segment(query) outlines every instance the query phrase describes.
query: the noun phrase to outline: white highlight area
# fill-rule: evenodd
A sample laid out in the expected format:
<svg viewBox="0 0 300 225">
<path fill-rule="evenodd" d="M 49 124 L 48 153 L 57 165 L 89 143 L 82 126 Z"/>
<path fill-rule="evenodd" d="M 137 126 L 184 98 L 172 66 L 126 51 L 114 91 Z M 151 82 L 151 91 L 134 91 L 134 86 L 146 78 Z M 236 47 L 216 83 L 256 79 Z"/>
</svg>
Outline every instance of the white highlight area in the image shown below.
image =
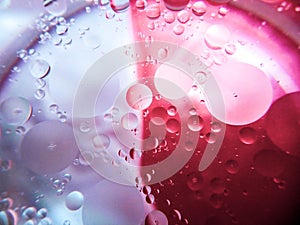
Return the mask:
<svg viewBox="0 0 300 225">
<path fill-rule="evenodd" d="M 219 111 L 217 107 L 208 107 L 213 116 L 225 123 L 233 125 L 243 125 L 251 123 L 259 119 L 266 113 L 270 106 L 273 98 L 272 87 L 269 78 L 258 68 L 252 65 L 244 63 L 230 63 L 214 68 L 213 75 L 221 91 L 221 92 L 225 106 L 225 115 Z M 213 98 L 214 93 L 210 90 L 206 88 L 206 93 L 208 100 Z"/>
</svg>

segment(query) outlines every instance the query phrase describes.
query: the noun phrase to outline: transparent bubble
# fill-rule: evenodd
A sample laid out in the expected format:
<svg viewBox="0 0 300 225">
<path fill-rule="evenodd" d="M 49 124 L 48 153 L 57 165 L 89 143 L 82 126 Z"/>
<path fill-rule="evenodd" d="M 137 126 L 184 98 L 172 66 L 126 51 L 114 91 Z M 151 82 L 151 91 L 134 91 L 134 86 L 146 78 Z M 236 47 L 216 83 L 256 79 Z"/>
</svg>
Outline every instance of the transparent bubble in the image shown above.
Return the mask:
<svg viewBox="0 0 300 225">
<path fill-rule="evenodd" d="M 187 23 L 189 21 L 190 17 L 190 13 L 186 10 L 180 10 L 182 11 L 178 12 L 177 16 L 177 20 L 181 23 Z"/>
<path fill-rule="evenodd" d="M 258 173 L 264 176 L 271 177 L 277 177 L 282 174 L 285 168 L 285 162 L 282 155 L 278 152 L 274 150 L 264 149 L 256 153 L 253 158 L 254 168 Z"/>
<path fill-rule="evenodd" d="M 128 105 L 132 107 L 133 109 L 137 109 L 141 110 L 146 109 L 149 107 L 152 102 L 152 98 L 153 98 L 152 92 L 149 87 L 143 84 L 134 84 L 128 89 L 126 94 L 126 98 Z"/>
<path fill-rule="evenodd" d="M 153 204 L 155 200 L 155 198 L 153 194 L 148 194 L 145 199 L 148 204 Z"/>
<path fill-rule="evenodd" d="M 47 12 L 55 16 L 62 16 L 67 11 L 67 7 L 66 0 L 45 0 L 43 3 L 44 6 Z"/>
<path fill-rule="evenodd" d="M 168 55 L 168 49 L 166 48 L 162 48 L 158 50 L 158 58 L 163 59 L 165 59 Z"/>
<path fill-rule="evenodd" d="M 145 219 L 145 225 L 168 225 L 168 221 L 167 217 L 163 212 L 158 210 L 154 210 L 147 214 L 147 215 Z"/>
<path fill-rule="evenodd" d="M 146 7 L 147 3 L 145 0 L 137 0 L 135 5 L 136 7 L 136 8 L 140 9 L 144 9 Z"/>
<path fill-rule="evenodd" d="M 123 127 L 124 128 L 128 130 L 131 130 L 137 128 L 138 124 L 138 118 L 136 114 L 132 113 L 127 113 L 123 115 L 121 119 L 121 123 Z"/>
<path fill-rule="evenodd" d="M 50 66 L 48 62 L 42 59 L 37 59 L 32 61 L 31 61 L 29 66 L 29 70 L 30 70 L 32 76 L 38 78 L 42 78 L 49 74 L 50 68 Z"/>
<path fill-rule="evenodd" d="M 150 19 L 157 19 L 159 16 L 160 18 L 161 12 L 160 8 L 158 4 L 151 4 L 147 6 L 145 10 L 146 16 Z"/>
<path fill-rule="evenodd" d="M 211 204 L 214 208 L 218 209 L 222 207 L 224 202 L 222 195 L 216 194 L 212 194 L 209 199 Z"/>
<path fill-rule="evenodd" d="M 187 124 L 188 128 L 192 131 L 196 131 L 194 132 L 200 131 L 203 127 L 203 122 L 204 122 L 202 118 L 200 116 L 196 115 L 191 115 L 188 119 Z"/>
<path fill-rule="evenodd" d="M 65 201 L 66 207 L 70 210 L 74 211 L 80 209 L 82 206 L 84 202 L 84 197 L 82 193 L 78 191 L 74 191 L 70 193 L 66 196 L 66 197 Z"/>
<path fill-rule="evenodd" d="M 57 121 L 44 121 L 39 123 L 30 129 L 24 136 L 20 149 L 21 157 L 22 161 L 26 167 L 36 173 L 40 174 L 44 174 L 49 173 L 58 172 L 70 165 L 75 158 L 78 152 L 77 145 L 74 136 L 72 128 L 68 125 L 64 123 Z M 44 135 L 46 130 L 48 135 Z"/>
<path fill-rule="evenodd" d="M 257 133 L 255 129 L 250 127 L 242 127 L 244 128 L 240 129 L 239 134 L 239 139 L 240 139 L 242 143 L 247 144 L 252 144 L 256 142 L 257 138 Z"/>
<path fill-rule="evenodd" d="M 110 5 L 112 9 L 116 12 L 122 12 L 126 10 L 129 6 L 130 5 L 130 1 L 128 0 L 110 0 Z"/>
<path fill-rule="evenodd" d="M 168 12 L 165 13 L 163 17 L 164 17 L 164 20 L 165 22 L 170 24 L 174 22 L 175 20 L 175 16 L 173 12 L 168 11 Z"/>
<path fill-rule="evenodd" d="M 222 128 L 221 124 L 218 122 L 212 122 L 211 125 L 211 130 L 216 133 L 220 132 Z"/>
<path fill-rule="evenodd" d="M 5 123 L 12 124 L 18 124 L 20 125 L 25 123 L 31 116 L 32 111 L 32 107 L 28 100 L 24 98 L 18 97 L 9 97 L 1 103 L 0 107 L 1 109 L 1 115 L 4 120 Z"/>
<path fill-rule="evenodd" d="M 93 144 L 95 147 L 96 148 L 100 150 L 103 150 L 108 148 L 110 144 L 110 139 L 107 135 L 101 134 L 96 135 L 93 139 Z"/>
<path fill-rule="evenodd" d="M 239 169 L 239 165 L 237 161 L 232 159 L 231 160 L 227 160 L 225 164 L 225 168 L 227 172 L 231 174 L 235 174 L 238 173 Z"/>
<path fill-rule="evenodd" d="M 202 174 L 198 171 L 197 172 L 193 172 L 187 175 L 187 184 L 188 188 L 192 190 L 192 191 L 196 191 L 201 189 L 203 186 L 203 178 Z"/>
<path fill-rule="evenodd" d="M 30 219 L 34 218 L 37 212 L 36 208 L 34 207 L 30 207 L 26 208 L 22 214 L 22 217 L 26 219 Z"/>
<path fill-rule="evenodd" d="M 40 225 L 53 225 L 53 223 L 51 219 L 49 218 L 44 218 L 37 224 Z"/>
<path fill-rule="evenodd" d="M 168 9 L 177 11 L 180 10 L 184 9 L 187 5 L 189 2 L 189 0 L 164 0 L 165 5 Z"/>
<path fill-rule="evenodd" d="M 177 112 L 177 110 L 175 106 L 172 105 L 168 107 L 167 111 L 169 116 L 175 116 Z"/>
<path fill-rule="evenodd" d="M 225 47 L 225 52 L 229 55 L 233 55 L 236 51 L 236 45 L 232 43 L 228 43 L 230 44 L 226 44 Z"/>
<path fill-rule="evenodd" d="M 171 133 L 175 133 L 179 131 L 180 129 L 180 122 L 179 124 L 178 120 L 174 119 L 169 119 L 166 124 L 167 131 Z"/>
<path fill-rule="evenodd" d="M 197 72 L 194 76 L 194 78 L 200 85 L 205 83 L 207 80 L 207 75 L 204 71 L 201 71 Z"/>
<path fill-rule="evenodd" d="M 196 16 L 200 16 L 206 13 L 207 9 L 207 6 L 205 2 L 201 1 L 199 1 L 195 2 L 192 6 L 192 11 Z"/>
<path fill-rule="evenodd" d="M 179 24 L 178 24 L 174 26 L 173 29 L 174 34 L 179 35 L 183 34 L 185 29 L 183 25 Z"/>
<path fill-rule="evenodd" d="M 37 89 L 34 94 L 34 97 L 39 100 L 44 98 L 46 94 L 44 90 L 42 89 Z"/>
</svg>

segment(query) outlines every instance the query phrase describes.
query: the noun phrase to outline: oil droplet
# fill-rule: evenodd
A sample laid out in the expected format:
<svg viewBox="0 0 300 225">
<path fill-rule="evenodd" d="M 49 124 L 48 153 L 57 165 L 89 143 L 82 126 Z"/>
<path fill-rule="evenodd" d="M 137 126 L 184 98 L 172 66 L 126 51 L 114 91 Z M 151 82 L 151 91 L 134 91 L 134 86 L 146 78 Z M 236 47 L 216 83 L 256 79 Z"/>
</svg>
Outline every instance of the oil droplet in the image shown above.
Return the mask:
<svg viewBox="0 0 300 225">
<path fill-rule="evenodd" d="M 145 219 L 145 225 L 168 225 L 168 221 L 167 217 L 162 211 L 158 210 L 154 210 L 147 214 L 147 215 Z"/>
<path fill-rule="evenodd" d="M 202 1 L 199 1 L 195 2 L 192 6 L 192 12 L 197 16 L 201 16 L 206 13 L 207 9 L 207 5 Z"/>
<path fill-rule="evenodd" d="M 195 132 L 200 131 L 203 127 L 203 120 L 200 116 L 196 115 L 193 115 L 188 118 L 187 125 L 190 130 Z"/>
<path fill-rule="evenodd" d="M 148 108 L 152 102 L 152 92 L 149 87 L 143 84 L 134 84 L 127 90 L 126 97 L 127 102 L 129 106 L 130 106 L 134 109 L 143 110 Z"/>
<path fill-rule="evenodd" d="M 37 218 L 42 219 L 46 217 L 47 217 L 48 212 L 46 208 L 42 208 L 38 210 L 36 214 Z"/>
<path fill-rule="evenodd" d="M 105 17 L 108 19 L 113 19 L 115 16 L 115 12 L 112 10 L 107 10 L 105 13 Z"/>
<path fill-rule="evenodd" d="M 256 142 L 257 138 L 257 133 L 255 129 L 250 127 L 245 127 L 241 129 L 240 128 L 239 135 L 240 141 L 245 144 L 252 144 Z"/>
<path fill-rule="evenodd" d="M 177 112 L 177 110 L 175 106 L 172 105 L 168 107 L 167 111 L 169 116 L 175 116 Z"/>
<path fill-rule="evenodd" d="M 126 10 L 129 6 L 130 5 L 130 1 L 128 0 L 110 0 L 110 5 L 112 9 L 116 12 L 122 12 Z"/>
<path fill-rule="evenodd" d="M 222 128 L 221 124 L 218 122 L 212 122 L 211 125 L 211 130 L 216 133 L 220 132 Z"/>
<path fill-rule="evenodd" d="M 31 219 L 35 217 L 37 211 L 35 207 L 29 207 L 27 208 L 26 208 L 22 214 L 22 217 L 26 219 Z"/>
<path fill-rule="evenodd" d="M 35 86 L 39 89 L 44 88 L 46 84 L 45 80 L 44 80 L 40 78 L 38 79 L 36 79 L 35 82 Z"/>
<path fill-rule="evenodd" d="M 187 175 L 187 186 L 188 186 L 190 190 L 195 191 L 196 191 L 200 190 L 203 186 L 203 178 L 202 174 L 198 171 L 197 172 L 193 172 Z"/>
<path fill-rule="evenodd" d="M 209 133 L 211 132 L 207 133 L 205 136 L 205 140 L 208 141 L 206 142 L 211 144 L 215 143 L 216 139 L 216 135 L 213 133 Z"/>
<path fill-rule="evenodd" d="M 183 34 L 185 29 L 183 25 L 179 24 L 178 24 L 174 26 L 173 29 L 174 34 L 179 35 Z"/>
<path fill-rule="evenodd" d="M 160 8 L 158 4 L 151 4 L 147 6 L 145 11 L 146 15 L 149 19 L 158 19 L 156 18 L 160 17 L 161 12 Z"/>
<path fill-rule="evenodd" d="M 212 194 L 209 199 L 212 206 L 217 209 L 221 208 L 223 205 L 223 199 L 222 195 L 216 194 Z"/>
<path fill-rule="evenodd" d="M 39 100 L 44 98 L 45 96 L 45 91 L 42 89 L 37 89 L 34 94 L 34 97 Z"/>
<path fill-rule="evenodd" d="M 219 15 L 223 16 L 227 15 L 227 14 L 229 11 L 229 9 L 225 8 L 227 7 L 221 6 L 218 11 Z"/>
<path fill-rule="evenodd" d="M 49 74 L 50 68 L 50 66 L 47 61 L 46 61 L 42 59 L 37 59 L 35 60 L 30 62 L 29 69 L 31 73 L 32 76 L 38 78 L 42 78 Z"/>
<path fill-rule="evenodd" d="M 190 15 L 190 13 L 186 10 L 180 10 L 182 11 L 178 12 L 177 16 L 177 20 L 181 23 L 185 23 L 189 21 Z"/>
<path fill-rule="evenodd" d="M 0 108 L 1 109 L 0 114 L 2 118 L 3 118 L 5 123 L 11 124 L 18 125 L 24 124 L 31 116 L 32 112 L 32 107 L 29 102 L 25 99 L 20 97 L 9 97 L 1 103 Z"/>
<path fill-rule="evenodd" d="M 93 143 L 94 147 L 100 150 L 103 150 L 108 148 L 110 144 L 110 138 L 107 136 L 103 134 L 100 134 L 96 135 L 93 139 Z"/>
<path fill-rule="evenodd" d="M 175 119 L 169 119 L 166 124 L 166 128 L 168 132 L 173 133 L 175 133 L 179 131 L 180 129 L 180 123 Z"/>
<path fill-rule="evenodd" d="M 271 177 L 278 177 L 284 171 L 285 165 L 284 161 L 280 153 L 276 151 L 272 150 L 264 149 L 256 153 L 253 158 L 254 168 L 258 173 L 264 176 Z"/>
<path fill-rule="evenodd" d="M 67 10 L 67 5 L 65 0 L 46 0 L 43 2 L 44 8 L 45 6 L 46 11 L 54 16 L 59 17 L 57 16 L 62 16 Z"/>
<path fill-rule="evenodd" d="M 137 128 L 138 124 L 138 116 L 137 118 L 136 114 L 132 113 L 127 113 L 123 115 L 121 119 L 121 123 L 123 127 L 124 128 L 128 130 L 131 130 Z"/>
<path fill-rule="evenodd" d="M 70 193 L 66 196 L 65 203 L 67 208 L 72 211 L 77 210 L 82 207 L 82 206 L 84 202 L 84 197 L 82 193 L 78 191 L 74 191 Z"/>
<path fill-rule="evenodd" d="M 57 25 L 56 28 L 56 34 L 61 35 L 65 34 L 68 30 L 68 26 L 64 24 L 62 25 Z"/>
<path fill-rule="evenodd" d="M 149 204 L 153 204 L 155 200 L 155 198 L 153 194 L 148 194 L 145 199 L 147 200 L 145 201 Z"/>
<path fill-rule="evenodd" d="M 137 0 L 135 5 L 136 7 L 136 8 L 140 9 L 140 10 L 145 8 L 147 3 L 146 2 L 145 0 Z"/>
<path fill-rule="evenodd" d="M 219 194 L 223 194 L 223 193 L 225 189 L 225 184 L 223 180 L 220 178 L 216 177 L 214 178 L 210 181 L 210 185 L 213 192 L 214 193 Z"/>
<path fill-rule="evenodd" d="M 236 51 L 236 45 L 232 43 L 228 43 L 230 44 L 226 44 L 225 47 L 225 52 L 229 55 L 233 55 Z"/>
<path fill-rule="evenodd" d="M 171 10 L 177 11 L 181 10 L 185 8 L 189 2 L 189 0 L 164 0 L 164 1 L 166 8 L 167 8 Z"/>
<path fill-rule="evenodd" d="M 165 22 L 170 24 L 174 22 L 175 20 L 175 16 L 173 12 L 168 11 L 168 13 L 167 11 L 164 15 L 164 20 Z"/>
<path fill-rule="evenodd" d="M 213 49 L 217 49 L 222 48 L 225 44 L 229 42 L 231 37 L 231 33 L 227 27 L 221 24 L 213 24 L 215 25 L 211 25 L 206 31 L 204 38 L 207 45 L 209 47 Z"/>
<path fill-rule="evenodd" d="M 237 161 L 232 159 L 231 160 L 227 160 L 225 164 L 225 168 L 227 172 L 231 174 L 235 174 L 238 173 L 239 169 L 239 165 Z"/>
<path fill-rule="evenodd" d="M 158 50 L 158 58 L 161 59 L 165 59 L 168 55 L 168 49 L 166 48 L 162 48 Z"/>
<path fill-rule="evenodd" d="M 62 123 L 58 121 L 44 121 L 39 123 L 33 127 L 25 134 L 21 144 L 20 151 L 22 161 L 27 168 L 36 173 L 41 174 L 53 173 L 58 172 L 70 165 L 78 154 L 78 150 L 76 142 L 74 138 L 73 130 L 70 126 L 65 123 Z M 49 151 L 48 146 L 50 145 L 55 145 L 55 149 L 53 151 Z M 44 135 L 45 131 L 47 131 L 47 136 Z"/>
<path fill-rule="evenodd" d="M 207 74 L 203 71 L 198 71 L 194 76 L 195 79 L 200 85 L 205 83 L 207 80 Z"/>
</svg>

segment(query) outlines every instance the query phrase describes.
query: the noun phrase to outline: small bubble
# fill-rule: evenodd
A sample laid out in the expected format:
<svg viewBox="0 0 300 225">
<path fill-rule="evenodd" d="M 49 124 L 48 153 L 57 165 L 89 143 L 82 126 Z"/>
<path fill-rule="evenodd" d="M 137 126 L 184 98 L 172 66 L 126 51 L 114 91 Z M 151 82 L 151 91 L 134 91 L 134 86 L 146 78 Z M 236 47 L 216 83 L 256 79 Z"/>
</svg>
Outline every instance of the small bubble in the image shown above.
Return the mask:
<svg viewBox="0 0 300 225">
<path fill-rule="evenodd" d="M 236 51 L 236 45 L 232 43 L 228 43 L 230 44 L 226 44 L 225 47 L 225 52 L 229 55 L 233 55 Z"/>
<path fill-rule="evenodd" d="M 137 128 L 138 124 L 139 120 L 138 122 L 138 116 L 137 118 L 136 114 L 132 113 L 127 113 L 123 115 L 121 119 L 121 123 L 124 129 L 131 130 Z"/>
<path fill-rule="evenodd" d="M 211 132 L 207 133 L 205 136 L 205 140 L 208 141 L 206 142 L 212 144 L 216 142 L 216 135 L 213 133 L 209 133 Z"/>
<path fill-rule="evenodd" d="M 216 133 L 220 132 L 222 128 L 221 124 L 218 122 L 212 122 L 211 125 L 211 130 Z"/>
<path fill-rule="evenodd" d="M 158 50 L 158 58 L 163 59 L 165 59 L 168 55 L 168 49 L 166 48 L 162 48 Z"/>
<path fill-rule="evenodd" d="M 229 9 L 223 6 L 221 6 L 218 11 L 219 15 L 223 16 L 227 15 L 227 14 L 229 11 Z"/>
<path fill-rule="evenodd" d="M 26 208 L 22 214 L 23 218 L 26 219 L 33 219 L 35 216 L 37 212 L 36 208 L 34 207 L 30 207 Z"/>
<path fill-rule="evenodd" d="M 165 13 L 163 17 L 165 22 L 169 24 L 173 23 L 175 20 L 175 16 L 173 12 L 168 11 L 168 12 Z"/>
<path fill-rule="evenodd" d="M 175 106 L 172 105 L 168 107 L 167 111 L 169 116 L 175 116 L 177 112 L 177 110 Z"/>
<path fill-rule="evenodd" d="M 161 12 L 160 8 L 158 4 L 151 4 L 149 5 L 148 5 L 145 11 L 146 15 L 149 19 L 158 19 L 156 18 L 160 17 Z"/>
<path fill-rule="evenodd" d="M 78 191 L 74 191 L 70 193 L 66 196 L 65 202 L 66 206 L 69 210 L 75 211 L 76 210 L 77 210 L 82 207 L 82 206 L 84 202 L 84 197 L 82 193 Z"/>
<path fill-rule="evenodd" d="M 189 21 L 190 15 L 188 11 L 186 10 L 180 10 L 182 11 L 178 12 L 177 16 L 177 20 L 181 23 L 187 23 Z"/>
<path fill-rule="evenodd" d="M 39 219 L 43 219 L 43 218 L 47 217 L 48 212 L 46 208 L 42 208 L 38 210 L 36 215 Z"/>
<path fill-rule="evenodd" d="M 50 66 L 47 61 L 41 59 L 37 59 L 33 61 L 31 61 L 29 68 L 31 75 L 37 78 L 42 78 L 46 76 L 49 72 L 50 70 Z"/>
<path fill-rule="evenodd" d="M 180 129 L 180 123 L 175 119 L 169 119 L 166 124 L 166 128 L 168 132 L 173 133 L 175 133 L 179 131 Z"/>
<path fill-rule="evenodd" d="M 145 225 L 168 225 L 169 223 L 167 217 L 162 211 L 158 210 L 154 210 L 147 214 L 147 215 L 145 219 Z"/>
<path fill-rule="evenodd" d="M 200 85 L 205 83 L 207 80 L 207 74 L 203 71 L 198 71 L 194 76 L 195 79 Z"/>
<path fill-rule="evenodd" d="M 183 34 L 185 29 L 183 25 L 179 24 L 178 24 L 174 26 L 173 29 L 173 33 L 177 35 L 179 35 Z"/>
<path fill-rule="evenodd" d="M 51 104 L 49 107 L 49 111 L 52 113 L 57 113 L 59 109 L 58 105 L 54 104 Z"/>
<path fill-rule="evenodd" d="M 111 7 L 114 11 L 119 13 L 120 12 L 124 12 L 127 8 L 128 10 L 129 4 L 130 6 L 130 1 L 128 0 L 112 0 L 114 1 L 110 1 L 110 5 Z"/>
<path fill-rule="evenodd" d="M 255 129 L 250 127 L 245 127 L 241 129 L 240 128 L 239 135 L 240 141 L 245 144 L 249 145 L 255 143 L 257 139 L 257 133 Z"/>
<path fill-rule="evenodd" d="M 61 115 L 60 117 L 59 115 L 59 120 L 64 123 L 65 122 L 67 121 L 67 116 L 65 115 Z"/>
<path fill-rule="evenodd" d="M 145 199 L 148 204 L 153 204 L 155 200 L 155 198 L 153 194 L 148 194 Z"/>
<path fill-rule="evenodd" d="M 61 35 L 65 34 L 68 30 L 68 26 L 66 25 L 57 25 L 56 28 L 56 34 Z"/>
<path fill-rule="evenodd" d="M 135 5 L 136 7 L 137 8 L 141 10 L 143 10 L 146 6 L 147 2 L 144 0 L 137 0 Z"/>
<path fill-rule="evenodd" d="M 188 186 L 190 190 L 195 191 L 200 190 L 203 186 L 203 178 L 202 174 L 198 171 L 197 172 L 193 172 L 187 175 L 187 186 Z"/>
<path fill-rule="evenodd" d="M 70 220 L 65 220 L 63 224 L 64 225 L 71 225 L 71 224 Z"/>
<path fill-rule="evenodd" d="M 103 134 L 100 134 L 96 135 L 93 139 L 93 143 L 94 147 L 100 150 L 103 150 L 108 148 L 110 144 L 110 138 L 107 136 Z"/>
<path fill-rule="evenodd" d="M 202 1 L 199 1 L 195 2 L 192 6 L 192 12 L 197 16 L 201 16 L 206 13 L 207 9 L 207 5 Z"/>
<path fill-rule="evenodd" d="M 44 98 L 45 96 L 45 91 L 42 89 L 37 89 L 34 94 L 34 97 L 39 100 Z"/>
<path fill-rule="evenodd" d="M 36 88 L 40 89 L 45 87 L 46 83 L 45 80 L 44 80 L 40 78 L 35 80 L 35 84 Z"/>
<path fill-rule="evenodd" d="M 112 10 L 107 10 L 105 13 L 105 17 L 108 19 L 113 19 L 115 16 L 115 12 Z"/>
<path fill-rule="evenodd" d="M 228 160 L 227 162 L 226 160 L 225 167 L 226 171 L 231 174 L 235 174 L 238 173 L 239 169 L 239 165 L 237 161 L 235 160 Z"/>
<path fill-rule="evenodd" d="M 200 131 L 203 127 L 203 120 L 200 116 L 196 115 L 193 115 L 188 118 L 187 125 L 190 130 L 195 132 Z"/>
<path fill-rule="evenodd" d="M 223 199 L 222 195 L 216 194 L 212 194 L 209 199 L 212 206 L 217 209 L 221 208 L 223 205 Z"/>
</svg>

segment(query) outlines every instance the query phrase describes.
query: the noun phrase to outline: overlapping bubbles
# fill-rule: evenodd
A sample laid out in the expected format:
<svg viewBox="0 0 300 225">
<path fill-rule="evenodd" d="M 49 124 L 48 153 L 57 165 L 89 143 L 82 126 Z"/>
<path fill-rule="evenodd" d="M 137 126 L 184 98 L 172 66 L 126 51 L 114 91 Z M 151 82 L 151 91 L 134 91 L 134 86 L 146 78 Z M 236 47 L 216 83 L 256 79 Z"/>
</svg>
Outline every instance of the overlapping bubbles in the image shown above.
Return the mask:
<svg viewBox="0 0 300 225">
<path fill-rule="evenodd" d="M 148 185 L 157 183 L 170 177 L 183 168 L 193 154 L 197 146 L 201 128 L 202 118 L 195 113 L 190 112 L 195 106 L 184 87 L 179 83 L 184 81 L 179 79 L 174 71 L 178 71 L 192 81 L 193 87 L 197 86 L 203 95 L 209 111 L 213 110 L 224 114 L 224 102 L 219 88 L 210 72 L 197 56 L 185 49 L 169 43 L 157 42 L 147 43 L 140 42 L 120 47 L 103 56 L 90 67 L 81 81 L 76 93 L 73 106 L 73 128 L 77 144 L 85 161 L 98 173 L 107 179 L 120 184 L 132 186 L 139 184 Z M 105 96 L 109 94 L 106 87 L 109 81 L 115 77 L 116 72 L 124 68 L 135 65 L 142 67 L 153 62 L 162 68 L 166 66 L 171 69 L 166 71 L 173 73 L 174 80 L 166 79 L 162 76 L 152 76 L 150 72 L 120 89 L 118 95 L 114 97 L 114 102 L 109 114 L 105 116 L 111 125 L 109 130 L 105 131 L 99 120 L 95 106 L 97 101 L 105 101 Z M 140 162 L 136 163 L 130 163 L 125 160 L 119 160 L 123 149 L 129 149 L 130 158 L 139 157 L 144 153 L 154 149 L 165 141 L 166 132 L 175 133 L 179 137 L 174 150 L 165 159 L 149 165 L 144 165 Z M 200 171 L 205 170 L 215 158 L 221 146 L 225 131 L 225 124 L 218 122 L 222 128 L 214 137 L 214 141 L 208 142 L 199 166 Z M 149 109 L 157 99 L 162 99 L 170 105 L 165 111 L 158 103 L 150 113 Z M 144 123 L 143 119 L 148 113 L 150 117 L 149 123 Z M 145 135 L 145 129 L 149 131 L 150 135 Z M 179 119 L 171 118 L 176 114 Z M 212 118 L 212 123 L 216 120 Z"/>
</svg>

